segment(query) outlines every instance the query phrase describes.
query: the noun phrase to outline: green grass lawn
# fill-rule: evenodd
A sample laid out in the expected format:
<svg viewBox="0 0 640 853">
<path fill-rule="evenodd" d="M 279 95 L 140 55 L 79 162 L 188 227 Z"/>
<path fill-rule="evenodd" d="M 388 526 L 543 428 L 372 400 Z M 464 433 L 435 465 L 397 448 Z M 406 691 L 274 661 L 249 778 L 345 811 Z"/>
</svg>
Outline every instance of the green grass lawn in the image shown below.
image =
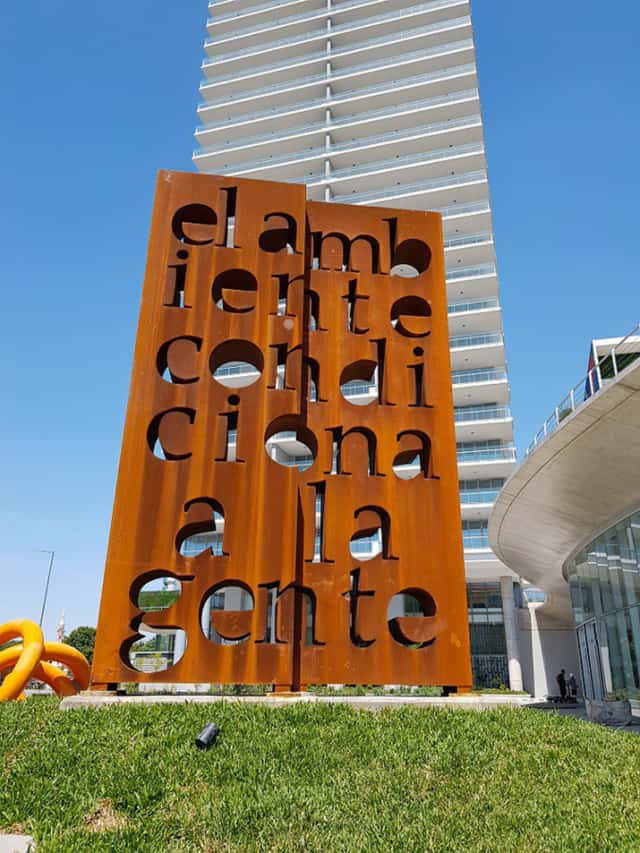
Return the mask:
<svg viewBox="0 0 640 853">
<path fill-rule="evenodd" d="M 333 705 L 298 705 L 280 709 L 234 704 L 131 707 L 59 712 L 56 700 L 32 699 L 27 704 L 0 704 L 0 829 L 34 834 L 40 851 L 117 851 L 258 850 L 618 851 L 640 849 L 640 736 L 607 729 L 522 708 L 478 712 L 407 708 L 374 713 Z M 218 745 L 206 753 L 194 749 L 193 738 L 209 719 L 222 727 Z"/>
</svg>

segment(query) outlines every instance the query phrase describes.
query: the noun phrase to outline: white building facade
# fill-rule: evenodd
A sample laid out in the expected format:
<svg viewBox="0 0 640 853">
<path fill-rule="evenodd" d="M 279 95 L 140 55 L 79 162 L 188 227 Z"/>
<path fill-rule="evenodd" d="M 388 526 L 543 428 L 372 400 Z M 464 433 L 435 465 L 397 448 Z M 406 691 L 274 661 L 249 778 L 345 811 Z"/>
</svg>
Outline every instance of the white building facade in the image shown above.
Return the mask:
<svg viewBox="0 0 640 853">
<path fill-rule="evenodd" d="M 411 0 L 217 0 L 209 5 L 208 33 L 194 163 L 199 171 L 307 184 L 308 198 L 343 203 L 441 211 L 444 220 L 452 370 L 474 675 L 476 683 L 491 686 L 500 682 L 522 689 L 518 608 L 528 606 L 516 576 L 497 559 L 488 545 L 488 518 L 500 488 L 516 464 L 481 110 L 469 0 L 433 0 L 412 5 Z M 368 388 L 355 387 L 344 392 L 367 403 Z"/>
</svg>

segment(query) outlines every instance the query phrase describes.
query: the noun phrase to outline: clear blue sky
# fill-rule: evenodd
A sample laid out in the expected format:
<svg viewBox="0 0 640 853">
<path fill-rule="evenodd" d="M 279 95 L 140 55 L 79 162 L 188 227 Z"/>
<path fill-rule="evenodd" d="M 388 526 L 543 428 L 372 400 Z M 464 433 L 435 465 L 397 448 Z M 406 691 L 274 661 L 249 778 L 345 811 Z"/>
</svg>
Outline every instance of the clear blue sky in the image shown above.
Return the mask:
<svg viewBox="0 0 640 853">
<path fill-rule="evenodd" d="M 61 3 L 4 3 L 0 41 L 1 161 L 0 242 L 2 250 L 2 375 L 0 510 L 0 619 L 38 616 L 47 561 L 40 547 L 57 550 L 46 628 L 51 634 L 64 607 L 68 626 L 95 624 L 128 385 L 155 177 L 158 168 L 189 169 L 207 0 L 113 0 L 109 4 L 69 0 Z M 593 0 L 474 0 L 474 12 L 517 442 L 522 451 L 543 419 L 585 369 L 590 338 L 625 334 L 640 318 L 636 249 L 638 244 L 640 64 L 637 47 L 640 15 L 638 0 L 620 0 L 612 14 Z"/>
</svg>

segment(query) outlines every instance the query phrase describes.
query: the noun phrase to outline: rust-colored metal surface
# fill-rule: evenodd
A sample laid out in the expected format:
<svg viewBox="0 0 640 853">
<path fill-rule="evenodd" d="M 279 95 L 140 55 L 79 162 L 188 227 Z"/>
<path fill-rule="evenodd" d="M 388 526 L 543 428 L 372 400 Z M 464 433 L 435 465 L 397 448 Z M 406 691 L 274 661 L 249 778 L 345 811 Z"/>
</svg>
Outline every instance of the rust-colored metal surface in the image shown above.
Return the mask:
<svg viewBox="0 0 640 853">
<path fill-rule="evenodd" d="M 92 674 L 94 686 L 133 681 L 271 683 L 296 689 L 308 683 L 404 683 L 468 687 L 471 677 L 451 384 L 441 219 L 438 214 L 307 202 L 304 186 L 161 171 L 159 177 Z M 144 629 L 185 631 L 187 645 L 181 658 L 164 672 L 140 672 L 135 667 L 135 645 Z M 180 584 L 179 596 L 165 597 L 165 610 L 145 610 L 144 586 L 161 577 Z M 359 559 L 358 539 L 377 537 L 379 553 L 370 560 Z M 292 454 L 311 467 L 299 471 Z"/>
</svg>

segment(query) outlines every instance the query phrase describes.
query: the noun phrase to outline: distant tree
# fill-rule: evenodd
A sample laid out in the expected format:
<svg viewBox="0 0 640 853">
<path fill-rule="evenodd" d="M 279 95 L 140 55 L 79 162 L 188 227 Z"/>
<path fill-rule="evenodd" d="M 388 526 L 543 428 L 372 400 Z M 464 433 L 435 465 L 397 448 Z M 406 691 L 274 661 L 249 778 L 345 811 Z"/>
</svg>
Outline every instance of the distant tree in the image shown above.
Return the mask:
<svg viewBox="0 0 640 853">
<path fill-rule="evenodd" d="M 136 652 L 155 651 L 157 650 L 156 636 L 151 638 L 139 640 L 132 645 L 132 650 Z"/>
<path fill-rule="evenodd" d="M 87 626 L 80 626 L 72 631 L 64 637 L 64 642 L 80 651 L 87 659 L 91 663 L 92 661 L 96 636 L 96 628 Z"/>
</svg>

